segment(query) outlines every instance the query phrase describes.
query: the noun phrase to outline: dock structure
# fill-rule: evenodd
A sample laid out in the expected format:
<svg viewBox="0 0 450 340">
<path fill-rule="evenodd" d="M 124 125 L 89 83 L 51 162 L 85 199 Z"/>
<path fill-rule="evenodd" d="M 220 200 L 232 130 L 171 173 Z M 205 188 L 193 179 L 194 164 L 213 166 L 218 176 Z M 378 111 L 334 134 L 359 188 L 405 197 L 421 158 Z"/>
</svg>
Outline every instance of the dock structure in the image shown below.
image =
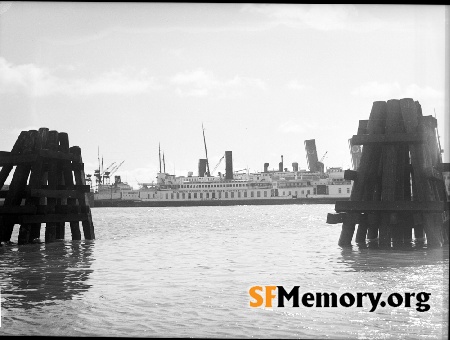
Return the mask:
<svg viewBox="0 0 450 340">
<path fill-rule="evenodd" d="M 369 120 L 360 120 L 357 135 L 352 136 L 351 145 L 362 145 L 362 153 L 357 170 L 346 170 L 345 179 L 354 181 L 349 201 L 336 201 L 335 206 L 336 214 L 328 214 L 327 223 L 332 224 L 343 223 L 338 245 L 350 246 L 356 224 L 358 224 L 355 240 L 356 244 L 377 239 L 379 246 L 385 248 L 412 241 L 413 229 L 416 242 L 426 240 L 428 247 L 439 247 L 448 242 L 449 220 L 449 204 L 442 172 L 449 171 L 449 163 L 442 163 L 441 147 L 436 134 L 437 122 L 433 116 L 423 116 L 421 106 L 418 102 L 410 98 L 373 102 Z"/>
<path fill-rule="evenodd" d="M 46 223 L 45 236 L 46 243 L 65 238 L 65 223 L 70 222 L 72 240 L 81 240 L 79 222 L 82 222 L 84 237 L 87 241 L 95 238 L 94 230 L 88 196 L 90 188 L 85 182 L 84 166 L 82 160 L 80 147 L 76 146 L 69 147 L 69 141 L 68 134 L 44 128 L 38 130 L 22 131 L 10 152 L 0 151 L 0 190 L 4 185 L 13 170 L 12 177 L 8 190 L 0 191 L 0 198 L 4 198 L 4 204 L 0 208 L 0 240 L 2 244 L 11 242 L 12 231 L 16 223 L 20 225 L 18 240 L 18 244 L 25 244 L 33 242 L 40 237 L 41 224 Z"/>
</svg>

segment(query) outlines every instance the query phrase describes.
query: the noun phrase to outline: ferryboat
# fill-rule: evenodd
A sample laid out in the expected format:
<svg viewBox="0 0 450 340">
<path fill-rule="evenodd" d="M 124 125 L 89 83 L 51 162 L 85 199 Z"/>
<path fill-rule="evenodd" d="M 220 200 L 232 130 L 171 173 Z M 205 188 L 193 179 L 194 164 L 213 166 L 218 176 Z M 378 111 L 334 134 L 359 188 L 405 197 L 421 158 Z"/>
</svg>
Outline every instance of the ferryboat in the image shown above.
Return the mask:
<svg viewBox="0 0 450 340">
<path fill-rule="evenodd" d="M 192 171 L 185 176 L 176 176 L 163 171 L 161 164 L 161 154 L 159 154 L 160 170 L 156 177 L 156 182 L 148 183 L 140 183 L 140 188 L 136 190 L 126 183 L 121 182 L 121 176 L 115 176 L 113 184 L 105 184 L 99 183 L 94 194 L 93 206 L 176 206 L 278 204 L 327 203 L 331 204 L 338 200 L 349 200 L 352 184 L 349 180 L 344 180 L 344 170 L 340 167 L 328 168 L 325 172 L 323 164 L 318 158 L 314 139 L 305 141 L 309 170 L 299 170 L 297 162 L 292 163 L 292 170 L 285 169 L 282 156 L 277 170 L 268 170 L 270 163 L 264 163 L 264 171 L 255 173 L 233 171 L 232 151 L 226 151 L 221 160 L 225 158 L 225 173 L 219 172 L 217 176 L 211 176 L 207 156 L 206 141 L 205 146 L 206 158 L 198 160 L 198 172 L 195 176 Z"/>
</svg>

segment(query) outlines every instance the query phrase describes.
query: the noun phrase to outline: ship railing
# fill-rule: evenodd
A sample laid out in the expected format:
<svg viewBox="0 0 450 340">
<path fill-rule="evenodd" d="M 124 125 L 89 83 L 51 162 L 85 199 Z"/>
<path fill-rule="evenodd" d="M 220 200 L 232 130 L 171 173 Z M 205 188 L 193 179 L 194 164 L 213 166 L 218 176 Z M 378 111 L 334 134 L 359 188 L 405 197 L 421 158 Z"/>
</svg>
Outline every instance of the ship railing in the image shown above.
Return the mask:
<svg viewBox="0 0 450 340">
<path fill-rule="evenodd" d="M 340 182 L 335 182 L 327 183 L 327 185 L 351 185 L 351 181 L 344 181 Z"/>
<path fill-rule="evenodd" d="M 272 188 L 272 183 L 266 183 L 262 184 L 256 183 L 249 183 L 248 186 L 250 188 L 255 189 Z"/>
</svg>

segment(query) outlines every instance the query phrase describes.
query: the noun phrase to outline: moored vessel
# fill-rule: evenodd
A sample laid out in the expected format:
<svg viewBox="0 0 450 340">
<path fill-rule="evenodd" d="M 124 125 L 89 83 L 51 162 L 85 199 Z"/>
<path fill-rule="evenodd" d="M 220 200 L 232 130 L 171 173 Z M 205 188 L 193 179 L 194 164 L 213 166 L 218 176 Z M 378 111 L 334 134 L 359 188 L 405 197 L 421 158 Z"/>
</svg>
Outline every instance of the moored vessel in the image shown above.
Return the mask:
<svg viewBox="0 0 450 340">
<path fill-rule="evenodd" d="M 180 206 L 223 205 L 282 204 L 333 203 L 337 200 L 345 200 L 350 197 L 352 182 L 344 179 L 344 170 L 340 167 L 328 168 L 325 172 L 322 161 L 324 157 L 319 161 L 314 139 L 305 141 L 305 148 L 307 156 L 309 170 L 299 170 L 297 162 L 292 163 L 292 171 L 284 167 L 283 155 L 277 170 L 269 170 L 269 163 L 264 163 L 264 171 L 252 173 L 248 172 L 233 171 L 233 162 L 232 151 L 226 151 L 221 160 L 225 158 L 225 173 L 219 172 L 217 176 L 212 176 L 210 172 L 205 138 L 204 137 L 206 159 L 199 159 L 197 176 L 191 171 L 186 176 L 176 176 L 165 172 L 165 165 L 161 166 L 161 152 L 159 158 L 160 170 L 156 178 L 156 182 L 148 183 L 140 183 L 140 188 L 136 190 L 126 183 L 121 182 L 121 176 L 116 176 L 113 184 L 99 183 L 94 193 L 94 206 Z"/>
</svg>

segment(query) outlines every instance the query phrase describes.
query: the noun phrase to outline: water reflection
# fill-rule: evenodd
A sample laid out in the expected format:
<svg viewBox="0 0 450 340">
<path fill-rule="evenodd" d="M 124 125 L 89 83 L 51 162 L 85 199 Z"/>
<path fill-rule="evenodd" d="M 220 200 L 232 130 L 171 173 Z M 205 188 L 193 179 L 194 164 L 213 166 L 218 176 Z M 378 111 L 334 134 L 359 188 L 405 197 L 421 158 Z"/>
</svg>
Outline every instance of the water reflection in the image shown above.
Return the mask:
<svg viewBox="0 0 450 340">
<path fill-rule="evenodd" d="M 421 245 L 406 245 L 388 249 L 379 248 L 375 246 L 368 246 L 364 244 L 359 244 L 355 246 L 342 248 L 340 256 L 337 261 L 347 266 L 352 271 L 366 271 L 377 272 L 386 271 L 403 267 L 414 267 L 443 264 L 449 259 L 449 248 L 448 244 L 441 248 L 429 249 Z"/>
<path fill-rule="evenodd" d="M 93 261 L 93 254 L 94 241 L 62 241 L 48 244 L 37 244 L 0 248 L 0 256 L 2 261 L 0 265 L 0 284 L 2 295 L 2 308 L 21 308 L 28 309 L 57 303 L 57 301 L 73 299 L 76 295 L 88 290 L 91 286 L 86 282 L 92 272 L 91 265 Z"/>
</svg>

